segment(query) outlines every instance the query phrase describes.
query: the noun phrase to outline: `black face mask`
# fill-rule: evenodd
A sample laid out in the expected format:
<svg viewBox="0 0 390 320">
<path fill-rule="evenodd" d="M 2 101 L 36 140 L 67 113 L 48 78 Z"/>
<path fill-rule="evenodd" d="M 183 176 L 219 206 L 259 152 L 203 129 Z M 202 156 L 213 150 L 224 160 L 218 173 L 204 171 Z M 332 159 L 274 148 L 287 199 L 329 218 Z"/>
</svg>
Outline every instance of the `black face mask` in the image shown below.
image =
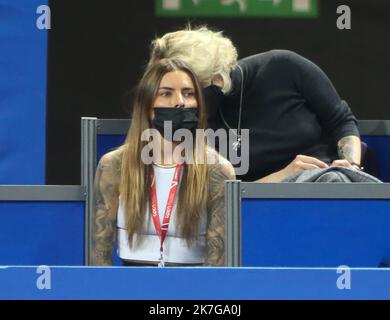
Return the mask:
<svg viewBox="0 0 390 320">
<path fill-rule="evenodd" d="M 154 108 L 155 117 L 152 121 L 153 126 L 159 131 L 162 136 L 164 136 L 164 121 L 172 121 L 172 137 L 177 130 L 182 129 L 186 129 L 190 130 L 193 135 L 198 125 L 198 108 L 191 107 L 187 108 L 163 107 Z M 164 137 L 168 140 L 171 140 L 171 137 Z"/>
<path fill-rule="evenodd" d="M 218 86 L 214 85 L 210 85 L 210 86 L 203 88 L 203 92 L 206 105 L 207 108 L 208 120 L 212 120 L 216 115 L 222 103 L 224 96 L 222 89 Z"/>
</svg>

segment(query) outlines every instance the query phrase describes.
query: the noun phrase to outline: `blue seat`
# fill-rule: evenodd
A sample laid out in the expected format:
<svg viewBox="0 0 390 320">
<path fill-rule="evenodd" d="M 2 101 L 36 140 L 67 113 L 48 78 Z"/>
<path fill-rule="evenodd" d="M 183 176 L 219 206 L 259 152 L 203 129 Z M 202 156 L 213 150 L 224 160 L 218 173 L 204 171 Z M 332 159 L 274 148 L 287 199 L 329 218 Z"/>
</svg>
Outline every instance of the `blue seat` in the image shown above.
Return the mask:
<svg viewBox="0 0 390 320">
<path fill-rule="evenodd" d="M 365 172 L 379 179 L 381 179 L 380 169 L 380 165 L 377 157 L 373 149 L 368 146 L 363 140 L 361 143 L 361 165 L 364 169 L 364 173 Z"/>
<path fill-rule="evenodd" d="M 366 147 L 363 143 L 362 155 L 363 157 L 362 164 L 365 168 L 365 171 L 377 177 L 385 182 L 390 182 L 390 120 L 360 120 L 358 124 L 361 135 L 362 142 L 366 143 Z"/>
</svg>

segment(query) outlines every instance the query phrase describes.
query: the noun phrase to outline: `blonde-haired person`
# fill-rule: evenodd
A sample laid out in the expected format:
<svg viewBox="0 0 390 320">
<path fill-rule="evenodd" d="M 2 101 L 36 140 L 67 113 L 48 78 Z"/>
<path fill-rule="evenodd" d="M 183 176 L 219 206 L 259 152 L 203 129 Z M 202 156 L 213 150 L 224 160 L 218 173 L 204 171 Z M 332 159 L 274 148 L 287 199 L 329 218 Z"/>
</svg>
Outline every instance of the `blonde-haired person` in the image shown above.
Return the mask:
<svg viewBox="0 0 390 320">
<path fill-rule="evenodd" d="M 229 92 L 232 84 L 230 74 L 236 66 L 238 54 L 236 49 L 230 39 L 223 36 L 222 32 L 215 32 L 210 30 L 206 27 L 201 27 L 194 30 L 188 29 L 175 32 L 169 33 L 160 38 L 155 39 L 152 44 L 153 50 L 149 64 L 150 65 L 163 58 L 169 57 L 181 59 L 194 70 L 203 87 L 209 85 L 211 80 L 210 75 L 215 76 L 216 80 L 220 80 L 223 92 Z"/>
<path fill-rule="evenodd" d="M 172 121 L 172 131 L 187 128 L 192 135 L 195 129 L 204 129 L 206 125 L 206 112 L 203 100 L 201 87 L 194 73 L 184 64 L 177 60 L 163 59 L 149 66 L 139 84 L 133 106 L 132 120 L 125 143 L 117 149 L 104 155 L 98 163 L 95 181 L 95 204 L 91 259 L 93 265 L 111 265 L 115 240 L 118 239 L 118 254 L 124 265 L 197 265 L 220 266 L 224 264 L 224 180 L 235 179 L 233 166 L 199 139 L 194 139 L 191 152 L 186 153 L 182 158 L 175 157 L 173 152 L 181 141 L 176 141 L 164 134 L 163 125 Z M 153 150 L 152 163 L 148 163 L 144 158 L 145 150 Z M 143 135 L 151 129 L 156 129 L 152 138 L 144 140 Z M 194 156 L 200 154 L 204 157 Z"/>
<path fill-rule="evenodd" d="M 219 32 L 215 32 L 205 27 L 193 29 L 189 28 L 166 34 L 152 41 L 150 63 L 166 58 L 179 58 L 191 67 L 201 80 L 204 90 L 209 116 L 209 126 L 214 129 L 236 129 L 238 142 L 241 128 L 250 129 L 249 154 L 249 170 L 247 174 L 238 177 L 242 180 L 265 182 L 278 182 L 309 169 L 327 168 L 331 166 L 340 166 L 360 170 L 361 152 L 361 144 L 356 119 L 345 101 L 341 100 L 331 81 L 317 65 L 294 52 L 286 50 L 273 50 L 253 55 L 237 61 L 237 51 L 230 39 Z"/>
</svg>

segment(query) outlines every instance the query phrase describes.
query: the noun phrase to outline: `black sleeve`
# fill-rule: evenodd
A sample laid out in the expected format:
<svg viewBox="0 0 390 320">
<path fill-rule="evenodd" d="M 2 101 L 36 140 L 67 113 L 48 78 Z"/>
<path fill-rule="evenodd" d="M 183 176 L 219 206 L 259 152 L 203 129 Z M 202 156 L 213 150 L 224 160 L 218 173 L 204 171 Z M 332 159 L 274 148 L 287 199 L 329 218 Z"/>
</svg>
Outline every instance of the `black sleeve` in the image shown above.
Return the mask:
<svg viewBox="0 0 390 320">
<path fill-rule="evenodd" d="M 318 117 L 321 123 L 327 131 L 332 133 L 336 142 L 342 138 L 351 135 L 360 137 L 357 125 L 357 121 L 346 101 L 341 100 L 335 88 L 330 80 L 327 76 L 317 65 L 305 58 L 293 52 L 283 50 L 277 55 L 278 63 L 283 63 L 286 67 L 287 71 L 293 72 L 293 77 L 297 88 L 307 102 L 308 107 L 312 109 Z"/>
</svg>

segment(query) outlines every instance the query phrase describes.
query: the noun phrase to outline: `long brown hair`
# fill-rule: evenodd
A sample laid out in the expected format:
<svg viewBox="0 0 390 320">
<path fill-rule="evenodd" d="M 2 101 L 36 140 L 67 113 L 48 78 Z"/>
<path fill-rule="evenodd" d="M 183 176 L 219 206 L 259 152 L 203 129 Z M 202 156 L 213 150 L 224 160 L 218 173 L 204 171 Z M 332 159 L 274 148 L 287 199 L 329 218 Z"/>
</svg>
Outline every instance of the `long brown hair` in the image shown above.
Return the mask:
<svg viewBox="0 0 390 320">
<path fill-rule="evenodd" d="M 123 207 L 126 213 L 126 225 L 129 237 L 129 243 L 131 247 L 134 234 L 142 229 L 145 219 L 145 214 L 150 194 L 150 175 L 151 165 L 146 165 L 141 159 L 141 152 L 148 142 L 140 140 L 143 131 L 153 127 L 150 117 L 153 106 L 161 80 L 166 73 L 179 70 L 185 72 L 192 79 L 198 104 L 198 129 L 205 129 L 207 120 L 205 105 L 202 92 L 202 88 L 194 72 L 181 61 L 172 59 L 163 59 L 148 67 L 137 87 L 131 123 L 123 148 L 121 169 L 120 194 Z M 200 144 L 196 138 L 193 148 L 193 158 L 191 164 L 185 163 L 183 167 L 184 170 L 180 187 L 177 209 L 177 226 L 189 244 L 196 238 L 200 219 L 207 206 L 208 194 L 208 182 L 206 152 L 206 143 Z M 204 155 L 201 163 L 196 155 L 200 153 Z"/>
</svg>

